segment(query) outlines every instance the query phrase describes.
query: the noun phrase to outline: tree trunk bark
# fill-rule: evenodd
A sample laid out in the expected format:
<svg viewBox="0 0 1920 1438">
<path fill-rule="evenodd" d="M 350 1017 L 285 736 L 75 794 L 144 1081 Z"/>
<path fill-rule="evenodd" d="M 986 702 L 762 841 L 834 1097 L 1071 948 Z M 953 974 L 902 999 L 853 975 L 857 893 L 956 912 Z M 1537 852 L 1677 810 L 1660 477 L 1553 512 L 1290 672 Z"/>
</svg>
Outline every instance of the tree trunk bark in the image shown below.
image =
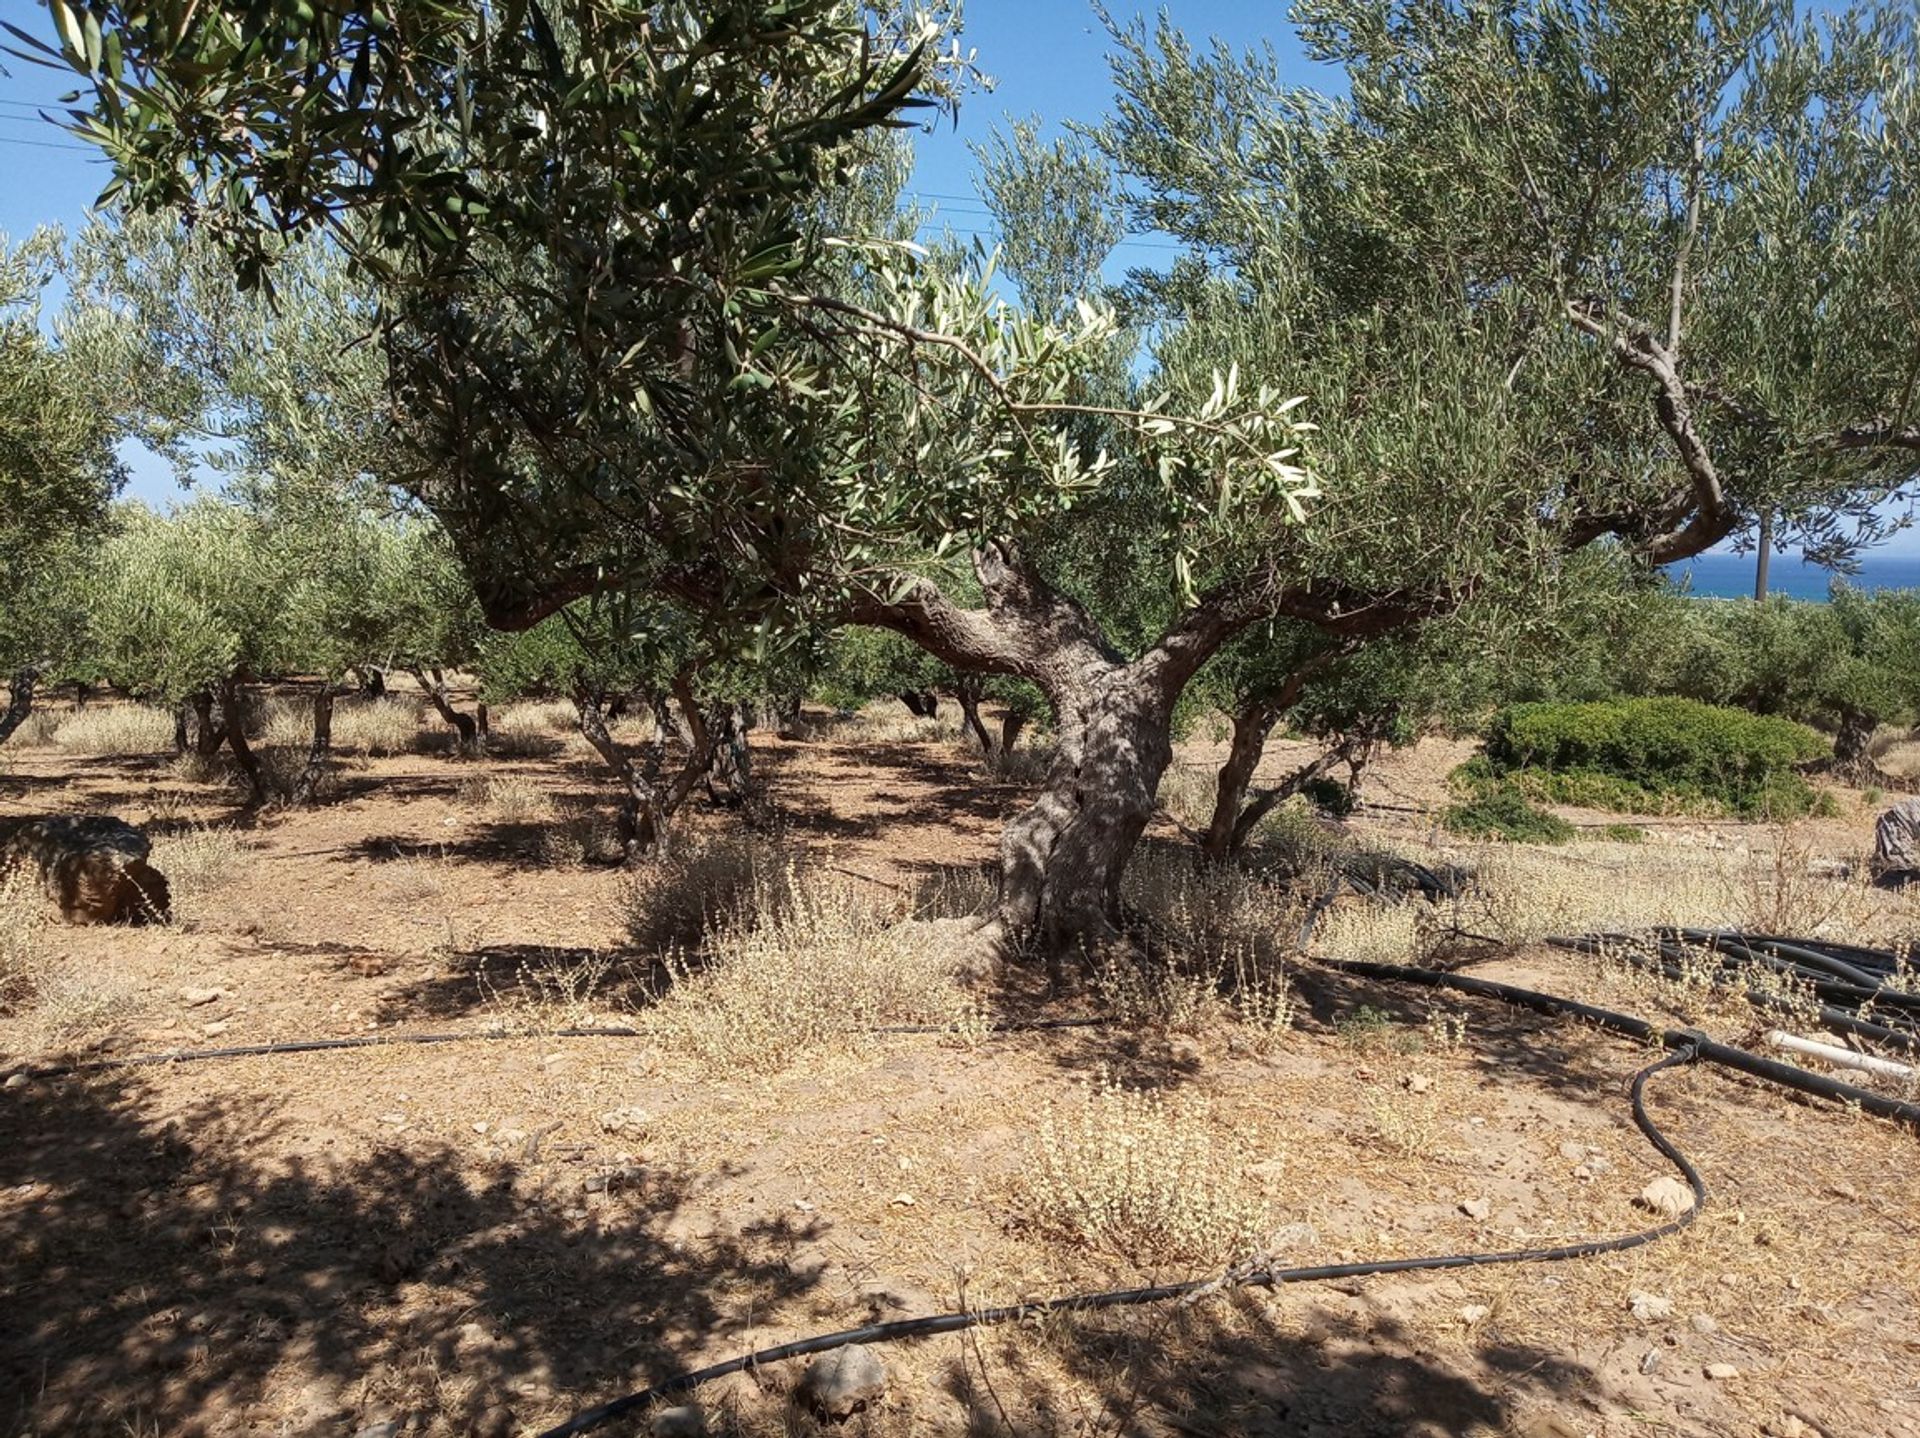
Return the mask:
<svg viewBox="0 0 1920 1438">
<path fill-rule="evenodd" d="M 1877 727 L 1876 718 L 1856 710 L 1842 710 L 1834 741 L 1834 752 L 1829 771 L 1837 777 L 1858 784 L 1883 784 L 1886 776 L 1870 753 L 1871 740 Z"/>
<path fill-rule="evenodd" d="M 1114 666 L 1076 690 L 1053 696 L 1059 724 L 1057 755 L 1032 806 L 1009 822 L 1002 839 L 1002 890 L 997 922 L 1003 939 L 1037 946 L 1056 962 L 1071 953 L 1089 957 L 1118 934 L 1121 883 L 1128 860 L 1154 812 L 1158 784 L 1172 756 L 1171 715 L 1178 688 L 1155 680 L 1134 668 Z"/>
<path fill-rule="evenodd" d="M 321 689 L 315 695 L 313 705 L 313 730 L 307 760 L 294 786 L 292 800 L 296 805 L 309 806 L 315 803 L 329 768 L 332 741 L 331 730 L 335 699 L 332 684 L 323 682 Z"/>
<path fill-rule="evenodd" d="M 981 688 L 977 681 L 962 676 L 955 688 L 956 701 L 961 709 L 966 726 L 980 746 L 983 757 L 991 757 L 994 751 L 993 738 L 983 722 L 980 712 Z"/>
<path fill-rule="evenodd" d="M 214 717 L 214 697 L 209 691 L 203 690 L 191 695 L 188 703 L 195 717 L 194 746 L 199 754 L 209 757 L 217 753 L 226 741 L 226 730 Z"/>
<path fill-rule="evenodd" d="M 1003 716 L 1000 741 L 1000 750 L 1003 755 L 1012 751 L 1020 735 L 1029 722 L 1031 717 L 1025 710 L 1017 707 L 1010 707 Z"/>
<path fill-rule="evenodd" d="M 377 665 L 367 664 L 359 667 L 358 672 L 361 693 L 366 697 L 377 699 L 385 696 L 387 689 L 384 670 Z"/>
<path fill-rule="evenodd" d="M 1211 860 L 1223 861 L 1239 850 L 1250 827 L 1243 831 L 1240 821 L 1254 775 L 1263 757 L 1265 744 L 1282 711 L 1269 704 L 1255 703 L 1242 707 L 1232 715 L 1232 734 L 1229 753 L 1217 776 L 1215 800 L 1208 827 L 1201 841 L 1202 852 Z"/>
<path fill-rule="evenodd" d="M 704 778 L 708 800 L 718 806 L 738 807 L 750 799 L 752 788 L 751 753 L 748 742 L 750 722 L 743 705 L 735 703 L 716 704 L 705 715 L 702 723 L 708 755 Z"/>
<path fill-rule="evenodd" d="M 249 786 L 249 807 L 257 807 L 264 804 L 269 798 L 261 765 L 246 736 L 242 687 L 237 679 L 228 676 L 219 683 L 219 698 L 225 739 Z"/>
<path fill-rule="evenodd" d="M 623 787 L 617 812 L 616 833 L 628 864 L 658 846 L 663 836 L 662 798 L 656 786 L 614 741 L 606 725 L 599 696 L 583 689 L 574 695 L 580 730 Z"/>
<path fill-rule="evenodd" d="M 774 716 L 776 736 L 784 741 L 796 741 L 806 738 L 806 729 L 802 719 L 803 696 L 799 691 L 772 696 L 768 706 Z"/>
<path fill-rule="evenodd" d="M 443 673 L 439 668 L 416 667 L 410 671 L 440 717 L 455 730 L 457 737 L 457 752 L 463 757 L 471 757 L 480 750 L 480 738 L 484 731 L 484 705 L 480 720 L 453 707 Z"/>
<path fill-rule="evenodd" d="M 174 723 L 173 741 L 176 756 L 185 756 L 191 747 L 189 728 L 189 711 L 185 703 L 174 705 L 173 719 Z"/>
<path fill-rule="evenodd" d="M 5 743 L 31 714 L 40 672 L 37 665 L 24 665 L 13 673 L 9 681 L 9 700 L 5 711 L 0 713 L 0 743 Z"/>
</svg>

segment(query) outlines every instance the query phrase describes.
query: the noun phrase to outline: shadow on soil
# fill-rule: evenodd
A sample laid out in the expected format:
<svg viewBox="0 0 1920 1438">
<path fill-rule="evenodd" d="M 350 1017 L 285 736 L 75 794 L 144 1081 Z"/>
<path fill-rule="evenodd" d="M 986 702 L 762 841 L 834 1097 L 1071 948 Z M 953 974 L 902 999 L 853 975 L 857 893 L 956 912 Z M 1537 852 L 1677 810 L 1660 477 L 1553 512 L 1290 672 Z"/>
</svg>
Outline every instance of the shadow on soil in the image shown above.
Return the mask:
<svg viewBox="0 0 1920 1438">
<path fill-rule="evenodd" d="M 583 1196 L 584 1165 L 519 1155 L 487 1166 L 418 1137 L 380 1147 L 361 1165 L 336 1164 L 317 1143 L 302 1153 L 263 1102 L 206 1102 L 163 1121 L 147 1111 L 153 1095 L 136 1080 L 42 1084 L 0 1096 L 0 1251 L 8 1255 L 0 1287 L 0 1433 L 173 1434 L 249 1430 L 339 1434 L 391 1418 L 435 1433 L 514 1432 L 580 1397 L 582 1404 L 674 1372 L 700 1343 L 748 1342 L 753 1310 L 811 1290 L 819 1275 L 795 1259 L 808 1234 L 776 1220 L 686 1246 L 668 1231 L 704 1181 L 655 1168 L 624 1168 L 613 1194 Z M 270 1167 L 250 1161 L 246 1150 L 265 1137 L 296 1154 Z"/>
</svg>

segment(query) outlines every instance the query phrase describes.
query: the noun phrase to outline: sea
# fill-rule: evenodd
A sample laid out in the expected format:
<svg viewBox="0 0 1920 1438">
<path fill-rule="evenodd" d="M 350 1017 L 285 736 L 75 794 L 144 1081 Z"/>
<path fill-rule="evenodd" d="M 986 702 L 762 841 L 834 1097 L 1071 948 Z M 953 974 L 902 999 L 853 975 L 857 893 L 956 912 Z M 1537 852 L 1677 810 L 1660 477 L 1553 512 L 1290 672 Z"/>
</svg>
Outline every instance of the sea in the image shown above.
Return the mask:
<svg viewBox="0 0 1920 1438">
<path fill-rule="evenodd" d="M 1845 575 L 1807 562 L 1798 555 L 1774 554 L 1769 569 L 1769 594 L 1824 603 L 1836 578 L 1861 590 L 1920 589 L 1920 553 L 1910 554 L 1867 554 L 1859 557 L 1857 572 Z M 1757 556 L 1707 553 L 1686 562 L 1666 567 L 1665 573 L 1677 584 L 1685 584 L 1691 593 L 1705 597 L 1744 598 L 1752 596 Z"/>
</svg>

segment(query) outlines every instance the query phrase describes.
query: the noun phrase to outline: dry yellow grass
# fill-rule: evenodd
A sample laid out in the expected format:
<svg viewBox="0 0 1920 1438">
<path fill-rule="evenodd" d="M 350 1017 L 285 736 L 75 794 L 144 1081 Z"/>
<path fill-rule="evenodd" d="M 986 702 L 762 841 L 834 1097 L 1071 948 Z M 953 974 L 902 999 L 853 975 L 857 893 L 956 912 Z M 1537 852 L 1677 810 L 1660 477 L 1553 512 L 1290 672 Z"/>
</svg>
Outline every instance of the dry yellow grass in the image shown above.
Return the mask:
<svg viewBox="0 0 1920 1438">
<path fill-rule="evenodd" d="M 171 891 L 173 923 L 190 928 L 204 921 L 214 900 L 223 891 L 244 880 L 251 861 L 251 853 L 240 835 L 232 829 L 198 824 L 154 839 L 150 862 L 167 877 Z"/>
<path fill-rule="evenodd" d="M 1216 1269 L 1254 1252 L 1267 1227 L 1267 1206 L 1246 1179 L 1246 1156 L 1230 1132 L 1215 1127 L 1206 1098 L 1186 1090 L 1167 1095 L 1128 1089 L 1104 1073 L 1064 1101 L 1047 1103 L 1040 1114 L 1039 1131 L 1015 1180 L 1020 1216 L 1037 1231 L 1056 1240 L 1107 1252 L 1145 1268 L 1177 1263 L 1195 1270 Z"/>
<path fill-rule="evenodd" d="M 965 1035 L 979 1032 L 983 1021 L 978 1007 L 956 980 L 957 953 L 926 926 L 900 921 L 898 904 L 836 874 L 790 870 L 760 875 L 749 900 L 708 930 L 704 955 L 669 954 L 673 984 L 641 1020 L 667 1051 L 686 1057 L 708 1072 L 773 1072 L 811 1053 L 859 1046 L 882 1026 L 927 1025 Z"/>
<path fill-rule="evenodd" d="M 415 700 L 389 695 L 374 699 L 351 699 L 343 701 L 336 707 L 332 727 L 334 747 L 339 751 L 378 757 L 407 753 L 415 747 L 419 740 L 422 706 Z"/>
<path fill-rule="evenodd" d="M 0 873 L 0 1012 L 8 1012 L 32 999 L 42 976 L 49 911 L 43 892 L 33 877 L 19 869 Z"/>
<path fill-rule="evenodd" d="M 526 775 L 510 772 L 474 774 L 460 784 L 457 795 L 460 802 L 481 812 L 489 821 L 502 824 L 527 824 L 544 822 L 553 818 L 556 812 L 553 801 L 536 780 Z"/>
<path fill-rule="evenodd" d="M 166 709 L 131 703 L 94 705 L 63 715 L 52 732 L 53 743 L 66 753 L 105 756 L 133 756 L 171 750 L 174 736 L 173 717 Z"/>
</svg>

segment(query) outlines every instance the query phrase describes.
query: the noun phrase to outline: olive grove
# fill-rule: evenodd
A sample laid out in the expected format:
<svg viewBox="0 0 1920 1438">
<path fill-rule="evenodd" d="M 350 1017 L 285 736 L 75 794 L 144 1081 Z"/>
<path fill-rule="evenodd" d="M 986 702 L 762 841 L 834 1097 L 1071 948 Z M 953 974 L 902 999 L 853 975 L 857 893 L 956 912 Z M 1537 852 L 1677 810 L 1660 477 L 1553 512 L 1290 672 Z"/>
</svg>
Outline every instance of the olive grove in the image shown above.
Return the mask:
<svg viewBox="0 0 1920 1438">
<path fill-rule="evenodd" d="M 861 11 L 829 0 L 709 0 L 642 14 L 604 0 L 472 8 L 442 0 L 371 0 L 285 12 L 176 0 L 79 8 L 57 0 L 47 55 L 77 71 L 90 98 L 73 123 L 104 148 L 130 203 L 191 216 L 234 255 L 244 282 L 271 285 L 292 233 L 343 253 L 369 288 L 395 456 L 382 473 L 438 517 L 495 626 L 526 627 L 574 602 L 626 592 L 675 603 L 705 632 L 782 634 L 843 621 L 894 631 L 958 673 L 1027 682 L 1046 698 L 1057 743 L 1050 773 L 1003 835 L 1000 903 L 985 937 L 1065 952 L 1116 932 L 1120 875 L 1152 813 L 1182 695 L 1228 646 L 1256 646 L 1247 751 L 1323 665 L 1409 634 L 1477 599 L 1555 585 L 1590 546 L 1642 567 L 1688 557 L 1742 531 L 1762 509 L 1819 553 L 1856 544 L 1915 471 L 1916 97 L 1912 17 L 1866 6 L 1814 26 L 1787 1 L 1464 4 L 1310 0 L 1297 13 L 1308 54 L 1345 70 L 1344 96 L 1287 86 L 1272 56 L 1196 52 L 1168 25 L 1114 32 L 1115 111 L 1030 184 L 1006 153 L 987 192 L 1005 227 L 1041 237 L 1035 210 L 1123 215 L 1184 245 L 1178 265 L 1128 286 L 1126 323 L 1103 301 L 1061 292 L 1058 245 L 1016 259 L 1034 284 L 1021 305 L 998 297 L 984 268 L 906 248 L 861 181 L 893 125 L 964 88 L 967 66 L 934 14 Z M 1113 362 L 1143 319 L 1152 348 L 1133 366 Z"/>
</svg>

